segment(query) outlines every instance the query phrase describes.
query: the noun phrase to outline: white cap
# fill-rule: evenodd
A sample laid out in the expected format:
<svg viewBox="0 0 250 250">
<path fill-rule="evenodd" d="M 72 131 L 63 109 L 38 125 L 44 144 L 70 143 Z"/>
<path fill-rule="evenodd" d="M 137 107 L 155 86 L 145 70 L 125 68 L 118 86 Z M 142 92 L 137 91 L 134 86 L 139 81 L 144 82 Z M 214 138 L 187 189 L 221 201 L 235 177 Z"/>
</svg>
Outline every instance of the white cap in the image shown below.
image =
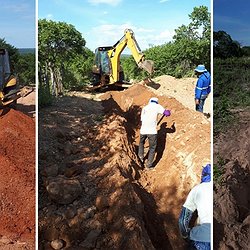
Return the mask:
<svg viewBox="0 0 250 250">
<path fill-rule="evenodd" d="M 151 99 L 150 97 L 149 103 L 153 102 L 158 104 L 158 98 L 154 97 L 153 97 Z"/>
</svg>

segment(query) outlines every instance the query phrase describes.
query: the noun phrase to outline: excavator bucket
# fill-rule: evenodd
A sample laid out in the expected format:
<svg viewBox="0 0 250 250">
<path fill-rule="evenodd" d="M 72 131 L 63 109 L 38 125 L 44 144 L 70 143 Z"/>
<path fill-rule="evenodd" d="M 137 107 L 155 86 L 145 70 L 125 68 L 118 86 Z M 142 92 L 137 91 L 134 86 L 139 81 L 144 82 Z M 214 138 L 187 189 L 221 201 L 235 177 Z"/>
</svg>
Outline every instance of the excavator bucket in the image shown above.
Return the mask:
<svg viewBox="0 0 250 250">
<path fill-rule="evenodd" d="M 145 60 L 141 62 L 140 62 L 138 66 L 143 69 L 147 71 L 150 75 L 153 73 L 154 67 L 153 69 L 154 63 L 152 60 Z"/>
</svg>

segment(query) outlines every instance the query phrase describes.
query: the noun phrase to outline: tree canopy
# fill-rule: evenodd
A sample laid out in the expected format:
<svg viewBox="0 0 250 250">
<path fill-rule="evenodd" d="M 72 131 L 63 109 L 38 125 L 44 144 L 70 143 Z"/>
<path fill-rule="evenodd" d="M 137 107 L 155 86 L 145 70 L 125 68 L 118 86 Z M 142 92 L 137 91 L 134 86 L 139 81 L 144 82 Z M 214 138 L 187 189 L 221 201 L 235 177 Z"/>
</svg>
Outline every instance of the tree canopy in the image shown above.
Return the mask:
<svg viewBox="0 0 250 250">
<path fill-rule="evenodd" d="M 41 19 L 38 23 L 38 45 L 39 53 L 38 51 L 39 69 L 39 86 L 41 89 L 41 93 L 45 88 L 47 94 L 51 93 L 56 96 L 63 92 L 63 88 L 69 88 L 70 86 L 83 81 L 85 73 L 84 70 L 89 62 L 88 58 L 92 56 L 89 50 L 85 46 L 86 42 L 79 31 L 77 31 L 73 25 L 63 22 L 56 22 L 51 20 Z"/>
<path fill-rule="evenodd" d="M 230 35 L 224 31 L 216 31 L 218 32 L 213 32 L 213 37 L 214 57 L 217 58 L 221 58 L 223 59 L 233 57 L 239 57 L 243 55 L 243 52 L 239 43 L 239 42 L 236 41 L 232 39 Z"/>
</svg>

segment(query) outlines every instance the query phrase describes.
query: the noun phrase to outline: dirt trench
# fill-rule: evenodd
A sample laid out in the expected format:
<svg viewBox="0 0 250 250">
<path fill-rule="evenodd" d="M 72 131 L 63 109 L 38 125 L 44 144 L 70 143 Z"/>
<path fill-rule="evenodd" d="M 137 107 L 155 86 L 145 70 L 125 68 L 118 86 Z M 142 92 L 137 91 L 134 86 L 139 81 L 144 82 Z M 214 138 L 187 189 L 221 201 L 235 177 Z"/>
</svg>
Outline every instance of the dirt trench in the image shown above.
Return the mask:
<svg viewBox="0 0 250 250">
<path fill-rule="evenodd" d="M 72 96 L 62 97 L 51 107 L 42 109 L 39 113 L 39 249 L 185 249 L 185 242 L 180 238 L 178 230 L 178 218 L 181 207 L 191 187 L 198 183 L 202 166 L 210 161 L 210 122 L 201 114 L 187 108 L 173 98 L 159 95 L 159 100 L 162 105 L 172 110 L 172 116 L 164 119 L 159 127 L 158 145 L 154 171 L 146 171 L 139 161 L 137 155 L 139 138 L 140 114 L 141 108 L 155 94 L 147 87 L 140 85 L 136 85 L 124 91 L 111 91 L 103 95 L 96 101 L 94 96 L 76 93 Z"/>
<path fill-rule="evenodd" d="M 249 144 L 250 130 L 249 124 L 250 118 L 250 109 L 236 110 L 232 111 L 237 122 L 223 133 L 222 133 L 215 139 L 214 148 L 214 154 L 215 164 L 217 165 L 220 172 L 214 182 L 214 249 L 249 249 L 250 221 L 250 197 L 249 193 L 250 181 L 250 142 Z"/>
</svg>

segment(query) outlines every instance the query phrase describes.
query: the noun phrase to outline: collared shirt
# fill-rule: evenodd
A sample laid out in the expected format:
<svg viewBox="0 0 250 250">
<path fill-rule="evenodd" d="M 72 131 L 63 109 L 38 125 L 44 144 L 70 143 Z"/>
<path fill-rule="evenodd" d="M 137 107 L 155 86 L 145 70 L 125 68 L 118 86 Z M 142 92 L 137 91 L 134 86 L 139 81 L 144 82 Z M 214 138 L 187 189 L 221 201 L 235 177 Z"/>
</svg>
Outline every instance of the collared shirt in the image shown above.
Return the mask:
<svg viewBox="0 0 250 250">
<path fill-rule="evenodd" d="M 199 99 L 206 98 L 208 94 L 209 94 L 211 90 L 211 85 L 210 87 L 211 81 L 210 73 L 208 72 L 204 72 L 204 73 L 200 75 L 197 81 L 197 82 L 195 90 L 195 99 Z"/>
<path fill-rule="evenodd" d="M 157 118 L 158 114 L 163 114 L 164 110 L 165 110 L 161 105 L 154 102 L 151 102 L 143 108 L 141 113 L 141 117 L 142 125 L 140 130 L 140 134 L 157 134 Z"/>
<path fill-rule="evenodd" d="M 198 225 L 191 229 L 190 235 L 190 239 L 195 240 L 208 242 L 210 239 L 210 226 L 212 222 L 213 218 L 213 192 L 212 183 L 210 182 L 204 182 L 195 186 L 190 192 L 183 206 L 184 207 L 192 211 L 193 213 L 196 209 L 198 212 Z"/>
<path fill-rule="evenodd" d="M 210 223 L 212 222 L 213 214 L 212 208 L 213 198 L 213 191 L 211 182 L 204 182 L 195 186 L 190 192 L 183 206 L 187 208 L 193 212 L 197 209 L 198 213 L 199 221 L 200 224 L 205 223 Z"/>
</svg>

